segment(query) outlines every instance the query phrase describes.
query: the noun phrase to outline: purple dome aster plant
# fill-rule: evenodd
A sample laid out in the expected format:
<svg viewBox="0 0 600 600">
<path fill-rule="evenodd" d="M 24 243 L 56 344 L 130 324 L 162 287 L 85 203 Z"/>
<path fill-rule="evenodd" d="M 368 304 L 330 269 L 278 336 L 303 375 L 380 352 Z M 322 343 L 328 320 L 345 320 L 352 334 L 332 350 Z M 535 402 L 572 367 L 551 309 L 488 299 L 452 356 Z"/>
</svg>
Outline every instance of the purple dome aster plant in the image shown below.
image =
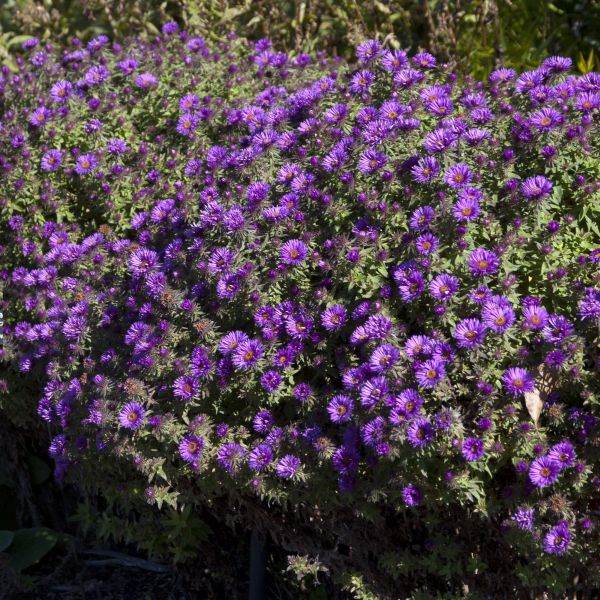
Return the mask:
<svg viewBox="0 0 600 600">
<path fill-rule="evenodd" d="M 147 474 L 160 478 L 153 451 L 160 452 L 169 483 L 155 492 L 155 501 L 182 492 L 182 502 L 229 490 L 257 501 L 287 499 L 331 512 L 358 506 L 377 489 L 387 501 L 367 503 L 384 515 L 390 506 L 418 506 L 440 532 L 448 514 L 467 528 L 476 498 L 491 498 L 490 528 L 511 516 L 525 538 L 509 552 L 527 554 L 542 539 L 546 554 L 585 554 L 585 544 L 573 534 L 576 517 L 595 513 L 598 471 L 598 269 L 600 239 L 593 216 L 599 192 L 598 75 L 567 75 L 568 64 L 558 59 L 525 74 L 498 68 L 485 83 L 459 80 L 427 52 L 412 56 L 368 41 L 357 49 L 358 66 L 323 57 L 313 61 L 283 59 L 264 42 L 253 48 L 231 39 L 213 53 L 204 39 L 184 37 L 172 25 L 149 44 L 133 41 L 113 50 L 98 41 L 71 60 L 57 54 L 19 65 L 19 77 L 0 76 L 0 94 L 7 109 L 0 118 L 0 206 L 8 216 L 1 228 L 0 274 L 5 287 L 6 347 L 2 357 L 43 384 L 36 412 L 53 428 L 52 454 L 62 475 L 138 455 Z M 530 422 L 526 399 L 537 391 L 549 395 L 537 423 Z M 556 525 L 549 498 L 556 492 L 569 499 L 564 523 Z M 548 391 L 536 374 L 544 363 L 555 370 Z M 33 80 L 45 87 L 47 108 L 41 110 Z M 522 507 L 537 499 L 535 519 Z M 549 161 L 539 151 L 550 144 L 555 148 Z"/>
</svg>

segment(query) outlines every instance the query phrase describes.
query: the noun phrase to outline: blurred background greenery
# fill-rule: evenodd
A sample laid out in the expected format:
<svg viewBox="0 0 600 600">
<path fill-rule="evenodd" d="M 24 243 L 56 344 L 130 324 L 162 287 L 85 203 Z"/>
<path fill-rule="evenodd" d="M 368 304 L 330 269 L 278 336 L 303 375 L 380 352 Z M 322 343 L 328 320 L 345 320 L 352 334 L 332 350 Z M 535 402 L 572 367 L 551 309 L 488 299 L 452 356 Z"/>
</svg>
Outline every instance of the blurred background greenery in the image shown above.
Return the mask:
<svg viewBox="0 0 600 600">
<path fill-rule="evenodd" d="M 53 42 L 64 41 L 74 35 L 86 39 L 102 33 L 119 38 L 131 34 L 150 35 L 158 33 L 161 24 L 170 19 L 213 40 L 222 39 L 226 32 L 232 30 L 251 39 L 270 37 L 278 48 L 290 51 L 309 51 L 321 49 L 350 58 L 356 41 L 375 36 L 390 46 L 414 50 L 427 49 L 462 72 L 480 78 L 500 64 L 520 69 L 532 68 L 548 55 L 559 54 L 572 57 L 582 73 L 600 68 L 600 0 L 228 0 L 0 0 L 0 60 L 9 65 L 14 64 L 11 54 L 20 47 L 25 35 L 34 35 Z"/>
</svg>

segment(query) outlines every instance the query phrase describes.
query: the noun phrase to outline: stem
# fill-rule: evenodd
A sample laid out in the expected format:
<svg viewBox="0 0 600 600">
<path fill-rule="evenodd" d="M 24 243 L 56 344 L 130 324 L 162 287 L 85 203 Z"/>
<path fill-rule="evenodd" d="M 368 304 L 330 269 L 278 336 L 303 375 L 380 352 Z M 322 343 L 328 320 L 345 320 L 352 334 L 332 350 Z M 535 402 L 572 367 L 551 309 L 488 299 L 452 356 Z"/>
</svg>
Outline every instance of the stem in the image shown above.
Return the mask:
<svg viewBox="0 0 600 600">
<path fill-rule="evenodd" d="M 251 532 L 250 551 L 250 581 L 249 600 L 264 600 L 265 596 L 266 560 L 266 539 L 264 534 L 255 529 Z"/>
</svg>

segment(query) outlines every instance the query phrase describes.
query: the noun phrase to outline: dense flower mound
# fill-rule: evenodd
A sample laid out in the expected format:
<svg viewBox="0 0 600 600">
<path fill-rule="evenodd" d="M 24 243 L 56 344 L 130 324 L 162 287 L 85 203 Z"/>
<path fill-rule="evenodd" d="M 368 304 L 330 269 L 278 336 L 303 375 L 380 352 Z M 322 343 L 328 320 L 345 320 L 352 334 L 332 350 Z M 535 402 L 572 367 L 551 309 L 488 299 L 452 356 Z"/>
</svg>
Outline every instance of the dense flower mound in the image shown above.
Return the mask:
<svg viewBox="0 0 600 600">
<path fill-rule="evenodd" d="M 46 378 L 37 413 L 56 430 L 50 449 L 60 475 L 124 461 L 138 470 L 149 501 L 173 503 L 230 491 L 243 496 L 319 504 L 324 511 L 348 505 L 369 518 L 383 506 L 433 524 L 448 514 L 482 515 L 512 556 L 590 568 L 599 539 L 600 479 L 600 194 L 600 74 L 569 75 L 570 60 L 554 56 L 529 73 L 499 68 L 486 83 L 458 81 L 427 52 L 411 56 L 370 41 L 358 46 L 356 66 L 302 56 L 292 60 L 262 40 L 253 49 L 234 42 L 216 53 L 199 40 L 168 29 L 154 44 L 105 45 L 103 39 L 59 57 L 34 48 L 22 74 L 2 77 L 5 99 L 23 96 L 3 118 L 3 194 L 12 201 L 10 256 L 21 264 L 7 274 L 15 308 L 30 314 L 11 328 L 8 352 L 24 374 L 42 368 Z M 395 574 L 407 560 L 397 548 L 382 555 L 380 567 Z M 454 533 L 430 530 L 431 543 L 442 550 Z M 44 215 L 28 210 L 24 198 L 42 199 Z"/>
</svg>

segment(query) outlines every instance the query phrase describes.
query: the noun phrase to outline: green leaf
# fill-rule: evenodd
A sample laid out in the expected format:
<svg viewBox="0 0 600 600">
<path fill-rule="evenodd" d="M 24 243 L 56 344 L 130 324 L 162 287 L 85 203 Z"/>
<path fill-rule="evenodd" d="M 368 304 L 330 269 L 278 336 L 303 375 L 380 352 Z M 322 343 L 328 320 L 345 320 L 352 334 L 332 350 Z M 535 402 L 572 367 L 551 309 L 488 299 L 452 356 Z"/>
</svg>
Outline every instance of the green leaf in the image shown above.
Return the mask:
<svg viewBox="0 0 600 600">
<path fill-rule="evenodd" d="M 20 572 L 34 565 L 53 549 L 59 538 L 58 533 L 50 529 L 43 527 L 17 530 L 14 534 L 14 538 L 7 552 L 10 566 L 15 570 Z"/>
<path fill-rule="evenodd" d="M 15 46 L 21 45 L 25 42 L 31 39 L 33 39 L 33 36 L 27 35 L 18 35 L 14 37 L 13 37 L 9 40 L 7 44 L 7 48 L 11 48 Z"/>
<path fill-rule="evenodd" d="M 4 552 L 12 543 L 14 538 L 14 532 L 5 530 L 0 530 L 0 552 Z"/>
<path fill-rule="evenodd" d="M 48 479 L 51 473 L 51 470 L 47 463 L 36 456 L 33 455 L 29 455 L 27 460 L 30 477 L 33 485 L 39 485 Z"/>
</svg>

